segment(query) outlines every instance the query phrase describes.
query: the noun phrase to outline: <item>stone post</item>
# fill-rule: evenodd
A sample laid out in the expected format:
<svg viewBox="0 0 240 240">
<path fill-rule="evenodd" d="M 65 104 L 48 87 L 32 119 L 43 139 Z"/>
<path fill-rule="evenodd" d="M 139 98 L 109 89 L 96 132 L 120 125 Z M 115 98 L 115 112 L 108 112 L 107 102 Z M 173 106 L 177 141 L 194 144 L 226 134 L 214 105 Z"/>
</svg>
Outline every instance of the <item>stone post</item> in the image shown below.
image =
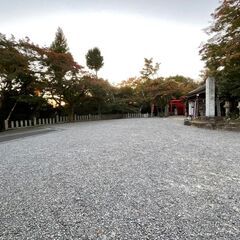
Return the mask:
<svg viewBox="0 0 240 240">
<path fill-rule="evenodd" d="M 37 120 L 35 116 L 33 119 L 33 126 L 36 126 L 37 124 Z"/>
<path fill-rule="evenodd" d="M 206 81 L 206 117 L 215 117 L 215 78 L 211 77 L 208 77 Z"/>
<path fill-rule="evenodd" d="M 240 102 L 239 100 L 237 108 L 239 109 L 239 119 L 240 117 Z"/>
<path fill-rule="evenodd" d="M 8 130 L 8 120 L 5 120 L 4 122 L 4 126 L 5 130 Z"/>
<path fill-rule="evenodd" d="M 224 104 L 225 112 L 225 116 L 228 117 L 230 112 L 230 102 L 229 101 L 225 101 L 225 106 Z"/>
</svg>

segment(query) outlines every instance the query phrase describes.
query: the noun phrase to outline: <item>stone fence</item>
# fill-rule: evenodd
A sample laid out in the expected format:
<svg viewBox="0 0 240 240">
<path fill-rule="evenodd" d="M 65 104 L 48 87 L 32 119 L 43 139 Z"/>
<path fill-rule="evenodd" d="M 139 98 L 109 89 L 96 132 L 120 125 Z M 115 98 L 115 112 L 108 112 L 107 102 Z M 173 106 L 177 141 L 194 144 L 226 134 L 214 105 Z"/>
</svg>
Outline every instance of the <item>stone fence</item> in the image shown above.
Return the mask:
<svg viewBox="0 0 240 240">
<path fill-rule="evenodd" d="M 5 130 L 30 127 L 38 126 L 55 124 L 64 123 L 70 122 L 69 120 L 67 116 L 57 116 L 54 118 L 35 118 L 27 120 L 21 120 L 11 121 L 5 120 L 4 125 L 5 123 Z M 88 114 L 90 115 L 76 115 L 74 116 L 74 120 L 72 121 L 71 122 L 92 121 L 97 120 L 108 120 L 113 119 L 134 118 L 148 118 L 149 114 L 148 113 L 144 114 L 138 113 L 130 113 L 126 114 L 110 114 L 94 115 Z"/>
</svg>

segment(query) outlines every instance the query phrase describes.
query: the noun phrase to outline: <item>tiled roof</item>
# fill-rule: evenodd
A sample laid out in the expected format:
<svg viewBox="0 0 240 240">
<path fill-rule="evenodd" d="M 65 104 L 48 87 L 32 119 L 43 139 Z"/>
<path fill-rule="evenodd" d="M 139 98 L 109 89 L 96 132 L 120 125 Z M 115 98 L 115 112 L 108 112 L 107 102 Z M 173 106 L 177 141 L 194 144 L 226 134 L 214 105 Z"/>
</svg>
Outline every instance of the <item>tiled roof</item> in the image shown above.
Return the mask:
<svg viewBox="0 0 240 240">
<path fill-rule="evenodd" d="M 194 96 L 194 95 L 202 93 L 205 93 L 206 85 L 205 84 L 201 86 L 200 86 L 194 90 L 188 93 L 187 96 L 188 97 Z"/>
</svg>

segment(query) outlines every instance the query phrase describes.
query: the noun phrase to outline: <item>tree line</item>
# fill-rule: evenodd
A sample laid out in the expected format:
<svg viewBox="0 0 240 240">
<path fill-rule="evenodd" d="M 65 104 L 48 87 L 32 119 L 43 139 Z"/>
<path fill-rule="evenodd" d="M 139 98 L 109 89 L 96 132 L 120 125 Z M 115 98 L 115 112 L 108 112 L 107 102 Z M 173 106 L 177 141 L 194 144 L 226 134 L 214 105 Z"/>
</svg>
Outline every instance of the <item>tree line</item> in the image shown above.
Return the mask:
<svg viewBox="0 0 240 240">
<path fill-rule="evenodd" d="M 98 77 L 98 72 L 104 64 L 103 57 L 99 49 L 95 47 L 87 52 L 86 57 L 86 63 L 89 69 L 85 69 L 75 61 L 69 49 L 66 38 L 61 28 L 58 28 L 53 43 L 48 47 L 42 47 L 32 42 L 27 38 L 16 40 L 13 35 L 9 38 L 0 33 L 0 120 L 2 129 L 4 120 L 11 120 L 30 119 L 34 117 L 52 117 L 56 115 L 68 115 L 70 122 L 75 114 L 90 114 L 140 112 L 149 112 L 151 103 L 157 104 L 159 109 L 163 108 L 171 98 L 177 98 L 185 94 L 196 87 L 197 85 L 192 79 L 181 76 L 175 76 L 167 78 L 157 77 L 157 72 L 159 68 L 160 64 L 154 63 L 152 58 L 144 60 L 144 65 L 138 77 L 131 78 L 122 82 L 116 86 L 112 85 L 106 80 Z M 90 72 L 94 69 L 94 73 Z"/>
</svg>

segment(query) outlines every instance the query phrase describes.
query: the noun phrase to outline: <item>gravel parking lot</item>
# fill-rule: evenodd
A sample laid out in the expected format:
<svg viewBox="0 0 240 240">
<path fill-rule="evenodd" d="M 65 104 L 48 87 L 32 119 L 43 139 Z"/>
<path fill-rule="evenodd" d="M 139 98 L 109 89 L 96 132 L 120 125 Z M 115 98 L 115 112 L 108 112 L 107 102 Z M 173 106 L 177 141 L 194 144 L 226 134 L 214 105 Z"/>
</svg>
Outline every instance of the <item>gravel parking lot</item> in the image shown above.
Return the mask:
<svg viewBox="0 0 240 240">
<path fill-rule="evenodd" d="M 84 239 L 122 239 L 126 240 L 153 239 L 240 239 L 240 133 L 200 129 L 183 125 L 183 119 L 177 118 L 154 118 L 152 119 L 130 119 L 87 122 L 58 125 L 53 126 L 54 130 L 49 133 L 26 137 L 0 143 L 0 239 L 40 239 Z"/>
</svg>

